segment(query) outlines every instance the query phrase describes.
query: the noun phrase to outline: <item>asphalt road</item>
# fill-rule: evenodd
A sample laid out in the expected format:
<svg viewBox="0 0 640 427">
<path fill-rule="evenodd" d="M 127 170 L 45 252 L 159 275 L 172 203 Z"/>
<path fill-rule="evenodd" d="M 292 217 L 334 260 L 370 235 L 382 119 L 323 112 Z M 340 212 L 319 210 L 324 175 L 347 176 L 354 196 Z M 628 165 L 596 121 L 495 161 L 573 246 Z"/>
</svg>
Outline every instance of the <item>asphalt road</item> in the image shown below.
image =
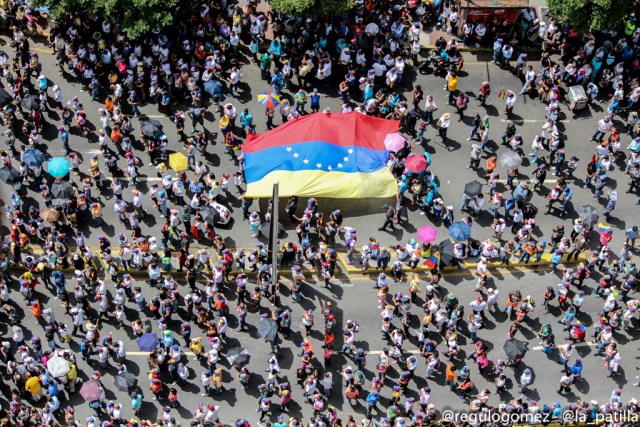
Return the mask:
<svg viewBox="0 0 640 427">
<path fill-rule="evenodd" d="M 490 147 L 500 153 L 506 149 L 500 145 L 502 132 L 507 124 L 503 112 L 504 104 L 492 94 L 486 107 L 481 107 L 474 97 L 483 80 L 490 80 L 495 94 L 504 86 L 518 92 L 522 84 L 513 75 L 489 62 L 485 54 L 474 55 L 465 54 L 466 64 L 458 87 L 472 98 L 463 122 L 458 122 L 454 107 L 446 105 L 447 92 L 443 90 L 444 80 L 431 74 L 417 76 L 410 71 L 406 72 L 402 88 L 404 96 L 410 100 L 414 84 L 421 84 L 426 94 L 432 94 L 439 108 L 438 114 L 452 112 L 452 120 L 447 147 L 443 145 L 434 127 L 427 130 L 428 143 L 425 148 L 432 156 L 431 168 L 438 178 L 440 191 L 445 202 L 455 207 L 457 220 L 463 215 L 458 210 L 464 185 L 470 181 L 484 177 L 484 169 L 476 173 L 466 168 L 469 162 L 469 149 L 472 142 L 466 141 L 470 131 L 470 117 L 476 112 L 490 117 Z M 574 189 L 573 210 L 564 221 L 555 215 L 543 215 L 546 195 L 556 179 L 548 172 L 545 188 L 533 196 L 531 202 L 540 208 L 535 235 L 549 235 L 551 228 L 562 222 L 569 231 L 571 220 L 576 217 L 580 206 L 587 204 L 597 206 L 602 213 L 606 199 L 594 200 L 593 190 L 581 188 L 586 164 L 595 150 L 595 143 L 588 141 L 598 121 L 604 114 L 602 105 L 597 104 L 590 110 L 583 110 L 575 117 L 563 105 L 558 126 L 565 139 L 567 156 L 577 155 L 581 160 L 575 180 L 568 180 Z M 374 235 L 383 244 L 391 244 L 414 237 L 417 229 L 426 224 L 436 227 L 439 231 L 438 240 L 446 239 L 446 229 L 439 223 L 433 224 L 412 206 L 407 206 L 407 222 L 390 235 L 376 231 L 384 220 L 383 210 L 370 201 L 367 209 L 358 209 L 359 204 L 350 200 L 345 200 L 332 206 L 319 206 L 327 213 L 336 208 L 342 208 L 352 213 L 346 220 L 346 225 L 358 228 L 360 239 Z M 83 103 L 89 120 L 95 127 L 87 140 L 72 128 L 70 145 L 84 161 L 80 168 L 82 175 L 70 177 L 78 183 L 87 171 L 89 155 L 100 153 L 97 142 L 98 110 L 102 105 L 91 101 L 88 93 L 82 91 L 80 85 L 60 78 L 51 55 L 40 52 L 43 72 L 51 81 L 61 87 L 64 102 L 77 95 Z M 624 195 L 626 178 L 620 171 L 624 164 L 620 164 L 608 175 L 609 188 L 618 188 L 619 198 L 617 207 L 610 222 L 614 229 L 612 246 L 617 253 L 623 239 L 623 231 L 635 224 L 636 195 Z M 242 68 L 242 83 L 239 98 L 224 100 L 235 104 L 239 111 L 248 108 L 254 117 L 258 132 L 266 131 L 264 111 L 255 98 L 258 93 L 267 87 L 254 64 Z M 533 136 L 540 132 L 545 117 L 544 104 L 520 96 L 514 111 L 514 121 L 525 142 L 523 149 L 528 153 Z M 211 142 L 206 159 L 200 159 L 198 152 L 195 160 L 204 160 L 217 177 L 226 172 L 233 174 L 239 169 L 224 152 L 224 146 L 216 134 L 219 114 L 209 107 L 205 123 Z M 252 247 L 256 240 L 252 237 L 247 223 L 242 222 L 239 194 L 232 185 L 230 198 L 226 203 L 233 213 L 231 223 L 220 231 L 229 247 Z M 112 193 L 107 189 L 99 199 L 103 202 L 105 225 L 98 227 L 89 220 L 81 227 L 89 245 L 96 245 L 99 233 L 112 237 L 118 234 L 114 228 L 117 218 L 112 208 Z M 154 104 L 141 107 L 142 113 L 161 122 L 169 139 L 169 151 L 181 151 L 174 125 L 168 118 L 160 114 Z M 139 145 L 137 153 L 143 162 L 136 188 L 146 194 L 149 182 L 158 182 L 155 169 Z M 159 235 L 158 224 L 162 224 L 148 196 L 143 196 L 143 206 L 151 213 L 141 225 L 143 233 Z M 53 125 L 49 124 L 42 133 L 49 154 L 53 156 L 64 155 L 61 142 Z M 492 219 L 486 203 L 472 235 L 482 241 L 492 235 L 491 225 Z M 326 96 L 321 103 L 321 108 L 330 107 L 332 111 L 340 111 L 341 103 L 333 90 L 322 90 Z M 520 179 L 529 180 L 533 169 L 524 160 Z M 503 180 L 496 190 L 506 192 L 506 171 L 499 166 L 497 170 Z M 286 224 L 287 234 L 281 241 L 296 240 L 291 225 Z M 42 203 L 39 195 L 32 190 L 25 201 Z M 61 124 L 61 117 L 54 113 L 49 118 L 50 123 Z M 131 189 L 125 187 L 124 200 L 132 200 Z M 126 166 L 126 159 L 119 159 L 118 166 L 124 170 Z M 3 184 L 1 191 L 6 200 L 9 188 Z M 263 205 L 254 200 L 251 210 L 257 210 Z M 34 43 L 37 49 L 48 50 L 44 46 Z M 276 113 L 275 123 L 280 124 L 280 116 Z M 423 148 L 417 145 L 416 149 L 419 153 Z M 615 124 L 622 126 L 618 117 Z M 187 133 L 191 129 L 187 120 Z M 624 147 L 628 141 L 628 136 L 623 142 Z"/>
<path fill-rule="evenodd" d="M 549 359 L 540 349 L 537 334 L 542 324 L 549 322 L 555 330 L 558 344 L 565 344 L 564 334 L 556 321 L 561 310 L 554 306 L 547 315 L 538 307 L 515 338 L 530 342 L 530 349 L 519 369 L 506 369 L 508 379 L 507 392 L 491 396 L 490 404 L 497 405 L 502 401 L 522 395 L 515 384 L 526 367 L 532 370 L 535 381 L 523 397 L 542 403 L 572 403 L 577 397 L 605 401 L 615 388 L 623 388 L 623 399 L 635 395 L 634 383 L 637 330 L 615 334 L 614 338 L 621 346 L 622 360 L 620 374 L 610 379 L 605 377 L 607 371 L 599 357 L 593 357 L 595 349 L 592 344 L 580 344 L 573 357 L 581 357 L 584 364 L 584 378 L 573 389 L 572 393 L 562 396 L 555 392 L 560 376 L 557 350 Z M 295 384 L 295 371 L 301 364 L 298 346 L 304 336 L 304 329 L 300 320 L 303 310 L 313 309 L 317 324 L 321 325 L 321 306 L 326 301 L 333 302 L 338 323 L 336 339 L 341 338 L 341 327 L 347 319 L 357 321 L 361 327 L 354 345 L 368 351 L 366 373 L 369 380 L 373 377 L 378 356 L 388 343 L 382 339 L 379 330 L 381 319 L 376 293 L 368 277 L 359 276 L 337 281 L 335 289 L 331 293 L 313 281 L 304 289 L 302 303 L 296 306 L 286 294 L 282 298 L 282 307 L 290 310 L 292 317 L 292 336 L 282 342 L 278 363 L 282 369 L 279 380 Z M 189 384 L 178 388 L 181 407 L 173 410 L 183 421 L 188 419 L 200 402 L 222 404 L 221 419 L 226 423 L 242 416 L 254 422 L 258 392 L 257 386 L 265 381 L 270 348 L 257 334 L 258 313 L 251 313 L 247 320 L 250 326 L 248 332 L 230 331 L 225 348 L 241 346 L 246 348 L 252 356 L 249 368 L 252 373 L 250 388 L 244 391 L 235 377 L 236 373 L 226 361 L 220 362 L 224 368 L 224 393 L 214 397 L 203 397 L 199 376 L 205 368 L 205 364 L 183 357 L 191 372 Z M 428 384 L 432 391 L 432 402 L 441 410 L 464 411 L 469 407 L 444 386 L 444 364 L 440 365 L 434 379 L 426 380 L 424 359 L 419 356 L 420 365 L 407 397 L 418 397 L 415 390 Z M 555 285 L 559 279 L 542 272 L 514 272 L 495 274 L 496 287 L 504 295 L 514 289 L 536 296 L 548 285 Z M 139 352 L 130 328 L 117 329 L 112 318 L 101 325 L 101 335 L 112 333 L 114 341 L 123 340 L 128 353 L 126 365 L 128 370 L 139 377 L 139 385 L 146 391 L 149 383 L 146 362 L 147 353 Z M 505 359 L 503 348 L 510 323 L 506 314 L 498 311 L 487 315 L 487 328 L 480 331 L 477 336 L 490 344 L 489 360 Z M 335 354 L 331 362 L 334 384 L 330 404 L 339 409 L 342 418 L 347 415 L 362 416 L 364 409 L 362 404 L 351 407 L 343 397 L 339 371 L 347 365 L 356 366 L 351 357 Z M 98 369 L 107 388 L 107 399 L 123 403 L 126 419 L 132 416 L 126 395 L 112 387 L 115 364 L 111 359 L 109 370 L 100 369 L 95 356 L 93 366 L 88 366 L 78 355 L 81 378 L 87 379 L 92 369 Z M 440 293 L 441 298 L 449 291 L 454 292 L 470 313 L 468 304 L 475 296 L 469 275 L 453 275 L 445 277 Z M 465 358 L 472 350 L 468 337 L 462 336 L 459 341 L 463 350 L 454 362 L 458 367 L 468 365 L 477 388 L 495 390 L 490 376 L 479 374 L 476 365 Z M 290 406 L 289 415 L 307 418 L 312 414 L 311 406 L 303 402 L 301 387 L 293 385 L 294 402 Z M 590 294 L 579 319 L 589 328 L 596 319 L 602 300 Z M 45 306 L 53 308 L 57 320 L 72 324 L 59 303 L 44 288 L 40 288 L 38 297 Z M 151 401 L 151 392 L 146 392 L 142 417 L 154 419 L 166 401 Z M 91 416 L 91 410 L 77 394 L 62 400 L 62 405 L 72 404 L 80 417 Z M 400 366 L 395 364 L 389 371 L 380 408 L 386 408 L 391 386 L 396 384 Z M 22 325 L 28 339 L 33 335 L 42 336 L 42 329 L 27 310 Z M 322 332 L 316 328 L 310 337 L 316 352 L 313 364 L 322 367 Z M 404 348 L 406 356 L 417 353 L 416 332 L 414 329 Z M 139 316 L 132 301 L 126 303 L 127 319 L 134 319 Z M 437 340 L 439 351 L 444 352 L 446 345 L 432 326 L 431 338 Z M 414 326 L 420 325 L 421 308 L 413 305 Z M 69 344 L 59 345 L 78 352 L 79 335 Z M 407 284 L 391 285 L 392 292 L 407 292 Z M 139 281 L 148 299 L 152 296 L 152 289 Z M 191 337 L 204 336 L 203 331 L 195 327 Z M 4 322 L 0 327 L 3 335 L 11 334 Z M 233 315 L 229 319 L 231 327 L 238 325 Z M 173 330 L 179 328 L 179 320 L 173 318 Z M 154 333 L 160 332 L 156 322 L 152 320 Z M 20 302 L 20 295 L 14 290 L 13 298 Z M 233 305 L 232 292 L 225 292 Z M 394 319 L 394 326 L 401 327 L 399 319 Z M 500 306 L 504 305 L 504 298 L 500 298 Z M 184 285 L 180 292 L 187 293 Z M 151 314 L 147 311 L 140 318 Z M 462 333 L 466 334 L 463 321 Z"/>
<path fill-rule="evenodd" d="M 584 344 L 577 351 L 585 360 L 585 380 L 566 399 L 555 394 L 560 367 L 538 350 L 537 329 L 548 319 L 555 326 L 557 310 L 548 315 L 541 315 L 539 306 L 520 339 L 530 339 L 532 349 L 525 359 L 525 365 L 531 367 L 535 375 L 533 387 L 525 396 L 545 403 L 574 401 L 577 396 L 605 401 L 615 387 L 624 387 L 623 397 L 628 398 L 636 394 L 632 384 L 635 373 L 636 335 L 619 334 L 615 337 L 622 345 L 622 370 L 617 378 L 607 379 L 600 359 L 593 357 L 593 347 Z M 292 308 L 294 336 L 281 349 L 282 378 L 295 383 L 295 370 L 300 364 L 297 345 L 301 340 L 299 318 L 302 309 L 313 308 L 318 321 L 322 302 L 328 299 L 335 303 L 339 322 L 349 319 L 357 320 L 361 326 L 356 345 L 372 352 L 380 351 L 385 345 L 379 334 L 380 315 L 370 277 L 357 276 L 341 280 L 333 295 L 316 285 L 307 288 L 302 306 L 293 306 L 288 296 L 283 297 L 283 304 Z M 226 423 L 242 416 L 256 422 L 257 385 L 263 381 L 269 346 L 256 337 L 254 326 L 248 334 L 230 333 L 229 345 L 241 344 L 253 354 L 250 368 L 254 373 L 251 386 L 246 392 L 242 391 L 232 371 L 225 370 L 225 393 L 214 398 L 200 396 L 199 376 L 204 366 L 189 360 L 193 380 L 181 393 L 182 408 L 173 411 L 184 421 L 188 419 L 199 402 L 224 402 L 220 417 Z M 502 86 L 519 91 L 521 85 L 514 76 L 479 57 L 466 54 L 465 72 L 458 86 L 472 98 L 466 117 L 476 111 L 491 116 L 491 137 L 497 150 L 501 133 L 506 124 L 502 114 L 503 105 L 495 95 Z M 439 179 L 446 204 L 458 206 L 464 184 L 479 176 L 467 169 L 469 120 L 458 123 L 456 114 L 452 114 L 453 124 L 449 132 L 449 151 L 440 142 L 434 129 L 430 128 L 427 136 L 432 140 L 427 147 L 433 158 L 432 169 Z M 597 121 L 603 114 L 601 104 L 575 117 L 565 109 L 559 128 L 565 135 L 568 155 L 577 155 L 582 161 L 574 185 L 574 206 L 596 203 L 590 190 L 579 188 L 586 164 L 596 146 L 589 139 Z M 384 218 L 381 210 L 345 218 L 345 224 L 358 228 L 360 237 L 377 236 L 384 245 L 415 237 L 415 231 L 430 221 L 410 209 L 407 224 L 390 236 L 376 231 Z M 494 272 L 497 286 L 504 296 L 512 289 L 519 289 L 540 301 L 545 286 L 559 284 L 559 278 L 548 273 L 545 268 L 536 273 L 517 269 L 510 272 Z M 612 244 L 615 252 L 619 252 L 623 230 L 635 224 L 636 196 L 624 197 L 626 178 L 618 168 L 609 175 L 613 186 L 618 185 L 620 196 L 612 224 L 615 230 Z M 231 100 L 240 110 L 245 107 L 253 113 L 259 132 L 265 130 L 263 111 L 254 98 L 266 85 L 260 79 L 257 66 L 244 67 L 240 99 Z M 80 85 L 61 78 L 53 66 L 53 57 L 39 50 L 44 75 L 61 87 L 65 101 L 77 95 L 85 105 L 89 120 L 98 124 L 97 110 L 101 105 L 90 101 L 88 94 L 80 90 Z M 544 105 L 520 97 L 515 112 L 518 129 L 525 139 L 525 152 L 544 121 Z M 240 215 L 240 204 L 235 193 L 230 202 L 234 220 L 232 227 L 219 230 L 230 247 L 251 247 L 255 242 Z M 147 388 L 145 355 L 138 353 L 129 328 L 118 330 L 107 322 L 102 334 L 113 332 L 115 338 L 124 338 L 129 352 L 127 368 L 140 377 L 141 388 Z M 441 113 L 455 110 L 447 106 L 442 77 L 413 76 L 408 71 L 405 75 L 404 95 L 409 97 L 413 82 L 435 97 Z M 102 234 L 112 237 L 121 232 L 111 206 L 110 194 L 106 193 L 100 198 L 106 205 L 104 211 L 107 225 L 100 228 L 90 221 L 81 227 L 90 245 L 97 245 L 97 235 Z M 500 313 L 489 316 L 489 327 L 478 334 L 492 342 L 491 361 L 503 356 L 502 347 L 510 323 Z M 443 295 L 451 289 L 465 305 L 474 298 L 472 276 L 462 271 L 444 278 Z M 452 407 L 463 411 L 467 406 L 444 388 L 442 373 L 428 383 L 433 389 L 433 403 L 440 409 Z M 334 391 L 331 403 L 344 414 L 363 412 L 363 407 L 350 408 L 340 393 L 339 371 L 346 363 L 355 364 L 337 355 L 332 362 Z M 219 142 L 210 147 L 207 161 L 217 175 L 237 170 Z M 99 151 L 95 131 L 89 141 L 72 131 L 71 146 L 85 158 L 84 172 L 89 155 Z M 140 108 L 143 113 L 162 122 L 173 150 L 180 151 L 174 125 L 151 105 Z M 481 82 L 490 79 L 494 92 L 486 108 L 479 107 L 471 95 L 477 92 Z M 53 126 L 49 125 L 43 134 L 50 155 L 64 155 L 62 145 Z M 300 388 L 294 385 L 294 400 L 289 413 L 307 418 L 311 412 L 309 405 L 302 402 Z M 570 218 L 564 220 L 540 214 L 537 219 L 541 232 L 548 235 L 554 225 L 562 222 L 569 231 Z M 591 294 L 587 299 L 584 321 L 590 327 L 602 302 Z M 159 235 L 159 213 L 154 213 L 147 198 L 144 205 L 153 215 L 143 226 L 143 233 Z M 481 239 L 491 236 L 490 217 L 486 212 L 478 222 L 481 227 L 474 227 L 474 237 Z M 146 175 L 137 188 L 145 193 L 147 182 L 157 179 L 145 153 L 141 174 Z M 155 417 L 160 408 L 146 392 L 143 415 L 146 419 Z M 326 92 L 321 105 L 338 112 L 340 104 L 335 92 Z M 111 389 L 106 396 L 124 404 L 126 418 L 132 415 L 126 396 Z M 77 404 L 78 415 L 89 416 L 90 410 L 78 395 L 61 404 Z M 45 292 L 41 298 L 45 305 L 53 307 L 59 319 L 65 318 L 59 304 Z M 510 380 L 509 391 L 502 399 L 519 395 L 513 384 L 521 373 L 508 371 Z M 41 331 L 27 311 L 23 325 L 24 331 Z M 471 366 L 472 374 L 478 388 L 493 388 Z M 210 110 L 205 124 L 211 133 L 217 128 L 217 121 L 212 121 Z M 41 203 L 40 196 L 31 191 L 25 203 Z M 321 332 L 315 332 L 312 340 L 317 351 L 320 347 Z M 368 379 L 375 366 L 376 354 L 370 354 Z M 126 313 L 133 319 L 138 315 L 129 301 Z M 105 384 L 110 385 L 114 371 L 113 367 L 105 375 Z M 543 197 L 538 194 L 533 197 L 532 203 L 542 207 Z M 4 200 L 8 199 L 9 187 L 2 185 L 0 191 Z M 407 285 L 392 285 L 392 291 L 407 291 Z M 410 389 L 426 384 L 424 378 L 418 378 Z M 414 337 L 406 346 L 407 350 L 416 350 Z M 446 230 L 438 225 L 439 238 L 445 239 Z M 249 322 L 255 326 L 259 317 L 251 313 Z M 58 124 L 62 121 L 53 114 L 48 121 Z M 531 174 L 531 167 L 522 167 L 523 175 Z M 356 201 L 344 201 L 346 206 L 358 206 Z M 8 326 L 2 323 L 0 330 L 6 336 Z M 80 362 L 84 375 L 91 369 Z M 33 43 L 37 49 L 48 50 L 42 44 Z M 13 298 L 20 302 L 20 296 L 14 288 Z M 391 385 L 397 376 L 391 374 L 387 384 Z M 491 403 L 498 404 L 498 396 L 492 396 Z M 563 342 L 561 332 L 557 331 L 559 344 Z M 390 394 L 388 386 L 383 393 L 386 399 Z M 131 200 L 130 192 L 125 190 L 125 199 Z M 289 239 L 296 239 L 289 226 Z M 142 284 L 148 297 L 152 291 Z M 420 377 L 425 373 L 421 359 Z M 71 348 L 78 350 L 76 339 Z M 414 307 L 413 314 L 417 316 L 420 311 Z M 471 347 L 465 343 L 464 350 L 468 352 Z M 201 335 L 202 331 L 194 331 L 193 336 Z"/>
</svg>

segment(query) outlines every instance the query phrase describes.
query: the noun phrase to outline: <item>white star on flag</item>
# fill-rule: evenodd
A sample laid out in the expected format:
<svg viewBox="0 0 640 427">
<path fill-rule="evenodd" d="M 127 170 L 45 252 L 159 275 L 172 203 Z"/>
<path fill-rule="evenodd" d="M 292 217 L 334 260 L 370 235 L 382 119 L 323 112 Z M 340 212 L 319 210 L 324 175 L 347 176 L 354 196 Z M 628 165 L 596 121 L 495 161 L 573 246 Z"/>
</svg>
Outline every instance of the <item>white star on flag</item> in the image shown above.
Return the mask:
<svg viewBox="0 0 640 427">
<path fill-rule="evenodd" d="M 299 154 L 298 153 L 294 153 L 293 156 L 294 158 L 298 158 L 299 156 Z"/>
<path fill-rule="evenodd" d="M 348 153 L 351 154 L 353 154 L 354 150 L 352 149 L 348 149 Z"/>
<path fill-rule="evenodd" d="M 344 157 L 343 159 L 346 163 L 347 161 L 348 163 L 349 159 L 348 157 Z"/>
<path fill-rule="evenodd" d="M 330 171 L 333 169 L 331 165 L 330 166 L 329 165 L 327 169 Z"/>
<path fill-rule="evenodd" d="M 287 152 L 291 152 L 292 150 L 292 148 L 290 147 L 288 147 L 286 148 Z"/>
<path fill-rule="evenodd" d="M 316 164 L 317 168 L 322 168 L 322 164 L 320 163 L 318 163 Z"/>
<path fill-rule="evenodd" d="M 338 168 L 342 168 L 343 167 L 342 163 L 339 163 L 337 164 Z"/>
<path fill-rule="evenodd" d="M 309 162 L 309 160 L 308 159 L 304 159 L 303 162 L 304 164 L 308 164 Z"/>
</svg>

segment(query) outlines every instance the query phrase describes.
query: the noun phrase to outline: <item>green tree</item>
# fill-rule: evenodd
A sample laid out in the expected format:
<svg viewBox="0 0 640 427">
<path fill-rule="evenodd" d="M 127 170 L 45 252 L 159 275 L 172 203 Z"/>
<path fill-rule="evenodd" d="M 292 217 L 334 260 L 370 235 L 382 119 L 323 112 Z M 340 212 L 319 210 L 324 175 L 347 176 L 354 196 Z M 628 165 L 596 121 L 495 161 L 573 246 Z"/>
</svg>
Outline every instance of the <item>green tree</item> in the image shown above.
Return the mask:
<svg viewBox="0 0 640 427">
<path fill-rule="evenodd" d="M 568 20 L 577 30 L 585 32 L 592 32 L 602 30 L 615 30 L 623 27 L 626 20 L 629 15 L 635 12 L 638 5 L 638 0 L 547 0 L 547 5 L 551 13 L 562 20 Z"/>
<path fill-rule="evenodd" d="M 182 0 L 36 0 L 36 4 L 40 6 L 49 6 L 51 18 L 59 21 L 73 13 L 80 13 L 85 16 L 101 20 L 107 17 L 113 25 L 119 24 L 128 37 L 135 39 L 156 28 L 162 28 L 171 25 Z"/>
<path fill-rule="evenodd" d="M 280 13 L 315 18 L 319 18 L 328 15 L 344 16 L 353 8 L 355 4 L 354 0 L 273 0 L 271 3 L 273 10 Z"/>
</svg>

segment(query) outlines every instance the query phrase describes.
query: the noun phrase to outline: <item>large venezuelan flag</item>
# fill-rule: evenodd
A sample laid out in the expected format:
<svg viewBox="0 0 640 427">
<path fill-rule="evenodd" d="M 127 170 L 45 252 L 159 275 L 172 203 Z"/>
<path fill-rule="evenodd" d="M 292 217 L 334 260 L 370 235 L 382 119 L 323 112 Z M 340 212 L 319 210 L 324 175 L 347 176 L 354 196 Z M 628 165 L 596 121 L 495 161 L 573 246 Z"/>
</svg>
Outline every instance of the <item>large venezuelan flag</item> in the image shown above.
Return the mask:
<svg viewBox="0 0 640 427">
<path fill-rule="evenodd" d="M 390 152 L 385 148 L 384 141 L 387 134 L 399 131 L 399 122 L 376 118 L 355 112 L 345 114 L 317 113 L 291 120 L 271 131 L 258 135 L 250 135 L 242 146 L 247 186 L 246 196 L 254 198 L 271 197 L 273 184 L 279 181 L 279 195 L 284 196 L 296 195 L 301 196 L 341 198 L 378 198 L 394 196 L 397 191 L 396 180 L 386 166 Z"/>
</svg>

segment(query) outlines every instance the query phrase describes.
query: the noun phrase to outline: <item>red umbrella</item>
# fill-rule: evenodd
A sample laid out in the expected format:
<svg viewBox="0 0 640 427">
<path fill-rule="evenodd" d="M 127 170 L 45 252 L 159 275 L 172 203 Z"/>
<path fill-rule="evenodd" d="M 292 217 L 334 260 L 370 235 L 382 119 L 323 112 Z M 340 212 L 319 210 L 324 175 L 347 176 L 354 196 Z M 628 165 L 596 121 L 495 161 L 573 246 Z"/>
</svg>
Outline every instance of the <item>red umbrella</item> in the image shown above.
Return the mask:
<svg viewBox="0 0 640 427">
<path fill-rule="evenodd" d="M 423 156 L 413 154 L 407 157 L 405 161 L 405 166 L 409 172 L 418 173 L 425 171 L 427 164 L 427 159 Z"/>
<path fill-rule="evenodd" d="M 436 240 L 437 232 L 438 231 L 429 226 L 424 226 L 418 230 L 418 238 L 423 241 L 423 242 L 428 243 L 432 242 Z"/>
</svg>

